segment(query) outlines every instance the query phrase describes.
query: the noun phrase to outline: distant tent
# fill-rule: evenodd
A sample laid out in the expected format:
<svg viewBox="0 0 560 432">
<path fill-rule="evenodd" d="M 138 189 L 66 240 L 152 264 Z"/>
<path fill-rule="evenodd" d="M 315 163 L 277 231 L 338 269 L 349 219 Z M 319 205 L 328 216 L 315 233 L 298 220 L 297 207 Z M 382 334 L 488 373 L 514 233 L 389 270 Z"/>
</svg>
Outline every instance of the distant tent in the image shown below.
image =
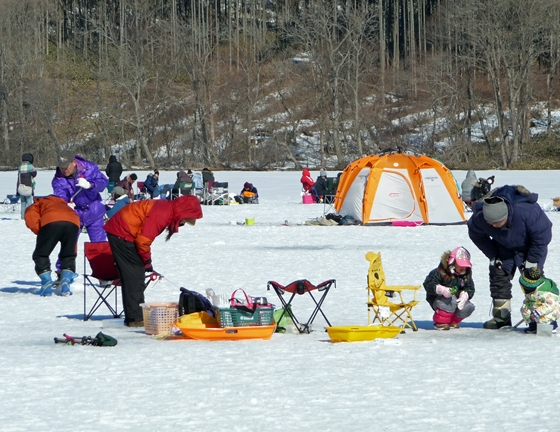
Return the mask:
<svg viewBox="0 0 560 432">
<path fill-rule="evenodd" d="M 457 184 L 451 172 L 440 162 L 424 155 L 419 156 L 403 153 L 392 153 L 365 157 L 357 160 L 348 165 L 342 174 L 335 198 L 335 209 L 342 216 L 349 216 L 366 224 L 377 224 L 403 222 L 433 224 L 456 224 L 465 222 L 464 206 L 461 200 Z"/>
</svg>

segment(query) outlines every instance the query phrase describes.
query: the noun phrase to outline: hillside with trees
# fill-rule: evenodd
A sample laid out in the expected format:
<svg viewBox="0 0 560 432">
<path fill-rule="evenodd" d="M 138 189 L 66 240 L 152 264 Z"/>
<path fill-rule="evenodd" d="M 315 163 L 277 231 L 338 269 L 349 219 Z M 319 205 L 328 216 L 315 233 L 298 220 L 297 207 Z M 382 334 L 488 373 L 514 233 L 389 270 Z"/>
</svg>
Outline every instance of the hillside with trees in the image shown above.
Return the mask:
<svg viewBox="0 0 560 432">
<path fill-rule="evenodd" d="M 172 168 L 180 166 L 264 170 L 285 167 L 301 168 L 306 136 L 317 156 L 317 164 L 340 169 L 355 158 L 397 147 L 437 157 L 452 168 L 560 168 L 553 112 L 558 105 L 558 64 L 560 57 L 560 2 L 552 0 L 67 0 L 0 0 L 0 165 L 13 169 L 24 152 L 33 152 L 39 166 L 54 166 L 57 150 L 69 149 L 103 165 L 115 151 L 127 166 Z M 532 137 L 531 126 L 537 121 L 545 124 L 545 132 Z M 474 127 L 483 134 L 473 137 Z"/>
</svg>

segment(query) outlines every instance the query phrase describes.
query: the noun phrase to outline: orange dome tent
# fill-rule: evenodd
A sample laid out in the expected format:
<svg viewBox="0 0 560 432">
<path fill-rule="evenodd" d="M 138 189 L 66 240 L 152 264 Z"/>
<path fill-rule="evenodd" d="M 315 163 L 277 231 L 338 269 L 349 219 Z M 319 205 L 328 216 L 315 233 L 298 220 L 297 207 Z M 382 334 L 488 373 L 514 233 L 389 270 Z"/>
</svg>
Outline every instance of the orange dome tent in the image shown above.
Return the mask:
<svg viewBox="0 0 560 432">
<path fill-rule="evenodd" d="M 434 224 L 456 224 L 465 222 L 464 206 L 461 200 L 457 184 L 451 172 L 440 162 L 424 155 L 419 156 L 405 153 L 392 153 L 388 154 L 369 156 L 356 160 L 346 167 L 341 176 L 335 199 L 335 209 L 342 216 L 349 216 L 360 221 L 365 225 L 373 224 L 402 222 Z"/>
</svg>

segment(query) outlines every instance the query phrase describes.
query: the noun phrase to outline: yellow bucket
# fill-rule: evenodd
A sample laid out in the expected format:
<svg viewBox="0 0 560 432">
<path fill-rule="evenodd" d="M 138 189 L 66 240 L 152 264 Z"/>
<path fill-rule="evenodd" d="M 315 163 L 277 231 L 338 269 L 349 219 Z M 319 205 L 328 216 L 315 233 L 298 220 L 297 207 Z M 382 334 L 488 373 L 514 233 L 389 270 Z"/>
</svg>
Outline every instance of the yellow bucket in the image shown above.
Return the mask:
<svg viewBox="0 0 560 432">
<path fill-rule="evenodd" d="M 246 218 L 245 220 L 245 224 L 248 226 L 253 226 L 254 224 L 254 218 Z"/>
</svg>

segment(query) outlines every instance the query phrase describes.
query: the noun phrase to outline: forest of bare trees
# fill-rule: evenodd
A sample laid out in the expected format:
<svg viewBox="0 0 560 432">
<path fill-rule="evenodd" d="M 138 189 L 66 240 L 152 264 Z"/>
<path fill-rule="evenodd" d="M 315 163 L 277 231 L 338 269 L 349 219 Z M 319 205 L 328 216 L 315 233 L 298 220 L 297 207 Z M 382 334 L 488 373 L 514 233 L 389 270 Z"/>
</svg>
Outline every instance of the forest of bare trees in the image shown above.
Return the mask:
<svg viewBox="0 0 560 432">
<path fill-rule="evenodd" d="M 129 166 L 269 169 L 289 163 L 300 169 L 296 138 L 303 134 L 320 136 L 321 163 L 327 155 L 341 168 L 356 157 L 398 147 L 434 155 L 455 167 L 483 160 L 496 167 L 511 168 L 529 149 L 531 120 L 535 116 L 547 119 L 550 142 L 555 138 L 551 111 L 557 107 L 560 24 L 560 0 L 0 0 L 0 165 L 13 169 L 23 152 L 33 152 L 38 166 L 52 166 L 59 149 L 70 149 L 102 164 L 119 148 L 119 158 Z M 433 131 L 420 139 L 408 139 L 419 125 L 433 125 Z M 476 143 L 470 139 L 473 125 L 484 130 L 484 139 Z M 448 144 L 443 150 L 434 144 L 444 138 Z M 423 113 L 409 121 L 412 113 Z M 490 112 L 495 122 L 487 121 Z"/>
</svg>

